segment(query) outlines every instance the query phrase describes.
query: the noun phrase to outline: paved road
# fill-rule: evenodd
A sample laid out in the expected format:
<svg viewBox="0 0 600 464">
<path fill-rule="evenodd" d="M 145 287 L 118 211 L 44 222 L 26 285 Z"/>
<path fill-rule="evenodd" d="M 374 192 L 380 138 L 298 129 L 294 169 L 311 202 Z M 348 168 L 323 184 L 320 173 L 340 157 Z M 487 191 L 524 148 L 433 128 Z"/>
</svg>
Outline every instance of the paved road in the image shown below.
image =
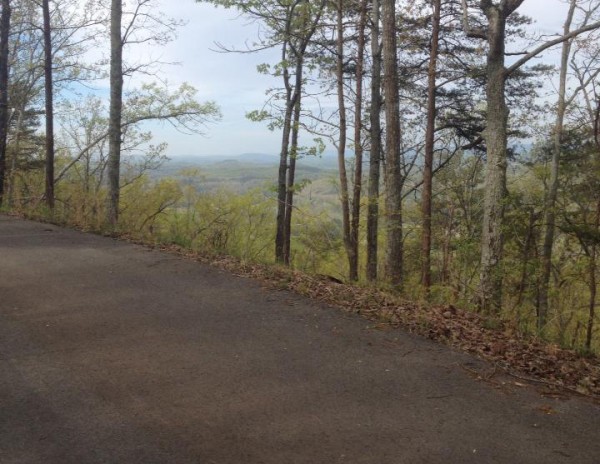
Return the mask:
<svg viewBox="0 0 600 464">
<path fill-rule="evenodd" d="M 578 400 L 548 400 L 527 389 L 499 389 L 470 377 L 461 365 L 486 368 L 477 360 L 422 339 L 397 332 L 382 332 L 369 328 L 369 323 L 288 293 L 265 290 L 258 283 L 167 254 L 105 238 L 0 216 L 0 463 L 80 464 L 97 463 L 122 464 L 184 463 L 205 464 L 371 463 L 376 464 L 551 463 L 596 464 L 600 462 L 600 408 Z"/>
</svg>

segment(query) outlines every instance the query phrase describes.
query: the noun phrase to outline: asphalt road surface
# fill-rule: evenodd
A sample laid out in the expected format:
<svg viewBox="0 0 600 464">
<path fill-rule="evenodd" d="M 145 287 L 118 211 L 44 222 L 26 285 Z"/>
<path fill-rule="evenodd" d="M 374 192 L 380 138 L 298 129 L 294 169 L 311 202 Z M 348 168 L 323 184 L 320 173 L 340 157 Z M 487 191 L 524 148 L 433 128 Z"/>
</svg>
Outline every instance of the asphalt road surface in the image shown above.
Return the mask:
<svg viewBox="0 0 600 464">
<path fill-rule="evenodd" d="M 467 369 L 486 370 L 486 365 L 469 356 L 403 332 L 375 330 L 369 322 L 286 292 L 263 289 L 260 284 L 189 260 L 110 239 L 43 224 L 0 216 L 0 463 L 81 464 L 148 464 L 161 463 L 220 464 L 363 463 L 382 464 L 547 463 L 600 464 L 600 408 L 582 399 L 546 399 L 530 388 L 502 386 L 472 378 Z"/>
</svg>

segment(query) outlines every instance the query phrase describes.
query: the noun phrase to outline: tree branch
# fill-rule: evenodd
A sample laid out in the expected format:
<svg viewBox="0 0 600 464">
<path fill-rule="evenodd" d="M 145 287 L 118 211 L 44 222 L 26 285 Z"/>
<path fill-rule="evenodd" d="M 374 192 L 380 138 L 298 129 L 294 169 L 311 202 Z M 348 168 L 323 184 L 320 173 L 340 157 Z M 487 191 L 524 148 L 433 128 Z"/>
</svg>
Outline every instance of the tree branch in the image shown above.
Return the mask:
<svg viewBox="0 0 600 464">
<path fill-rule="evenodd" d="M 585 33 L 600 28 L 600 21 L 599 21 L 583 27 L 550 41 L 546 42 L 524 56 L 505 70 L 505 75 L 508 76 L 532 59 L 547 49 Z"/>
</svg>

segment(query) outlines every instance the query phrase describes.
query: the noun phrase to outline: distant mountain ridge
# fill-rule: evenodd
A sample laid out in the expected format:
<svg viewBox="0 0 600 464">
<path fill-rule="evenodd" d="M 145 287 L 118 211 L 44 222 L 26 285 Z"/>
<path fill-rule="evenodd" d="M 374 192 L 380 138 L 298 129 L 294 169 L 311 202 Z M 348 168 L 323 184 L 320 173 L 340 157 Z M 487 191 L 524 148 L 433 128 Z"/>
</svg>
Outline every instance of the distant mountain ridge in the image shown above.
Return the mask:
<svg viewBox="0 0 600 464">
<path fill-rule="evenodd" d="M 260 153 L 241 153 L 243 154 L 221 155 L 213 155 L 209 154 L 197 155 L 180 155 L 172 156 L 168 164 L 183 166 L 202 166 L 219 164 L 225 162 L 230 162 L 234 161 L 242 164 L 265 165 L 271 166 L 279 164 L 279 155 Z M 321 156 L 317 157 L 304 157 L 299 160 L 299 163 L 317 167 L 328 168 L 336 167 L 336 155 L 332 153 L 325 153 Z"/>
<path fill-rule="evenodd" d="M 237 161 L 245 163 L 262 164 L 276 164 L 278 161 L 278 156 L 269 154 L 259 153 L 241 153 L 243 154 L 231 155 L 212 155 L 208 154 L 204 155 L 185 155 L 173 156 L 170 161 L 180 164 L 204 165 L 220 163 L 226 161 Z"/>
</svg>

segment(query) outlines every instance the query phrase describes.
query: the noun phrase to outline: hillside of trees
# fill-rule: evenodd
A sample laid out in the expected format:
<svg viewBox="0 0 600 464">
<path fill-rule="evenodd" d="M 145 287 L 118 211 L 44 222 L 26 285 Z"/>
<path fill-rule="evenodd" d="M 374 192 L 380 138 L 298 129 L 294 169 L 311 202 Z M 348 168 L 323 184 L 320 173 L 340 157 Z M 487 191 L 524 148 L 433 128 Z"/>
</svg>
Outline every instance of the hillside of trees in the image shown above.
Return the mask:
<svg viewBox="0 0 600 464">
<path fill-rule="evenodd" d="M 273 48 L 281 58 L 258 67 L 280 83 L 269 90 L 263 106 L 247 114 L 259 131 L 274 130 L 282 140 L 274 165 L 226 160 L 198 166 L 166 161 L 166 143 L 154 140 L 148 122 L 171 124 L 184 133 L 201 134 L 220 119 L 219 102 L 200 102 L 191 84 L 170 87 L 161 76 L 161 63 L 140 59 L 140 45 L 159 47 L 175 39 L 180 22 L 162 15 L 157 0 L 0 0 L 0 203 L 3 210 L 96 231 L 132 236 L 151 243 L 174 244 L 207 255 L 230 255 L 251 263 L 275 264 L 387 291 L 424 304 L 450 304 L 479 313 L 488 326 L 505 323 L 516 330 L 588 355 L 600 350 L 598 299 L 600 236 L 600 0 L 568 0 L 562 30 L 553 35 L 536 35 L 531 19 L 518 13 L 526 0 L 214 0 L 201 2 L 238 11 L 240 19 L 259 23 L 261 33 L 240 46 L 221 45 L 221 52 L 244 53 Z M 124 87 L 124 83 L 139 75 L 153 77 L 144 84 Z M 321 157 L 330 149 L 335 150 L 335 167 Z M 554 60 L 539 61 L 552 52 Z"/>
</svg>

